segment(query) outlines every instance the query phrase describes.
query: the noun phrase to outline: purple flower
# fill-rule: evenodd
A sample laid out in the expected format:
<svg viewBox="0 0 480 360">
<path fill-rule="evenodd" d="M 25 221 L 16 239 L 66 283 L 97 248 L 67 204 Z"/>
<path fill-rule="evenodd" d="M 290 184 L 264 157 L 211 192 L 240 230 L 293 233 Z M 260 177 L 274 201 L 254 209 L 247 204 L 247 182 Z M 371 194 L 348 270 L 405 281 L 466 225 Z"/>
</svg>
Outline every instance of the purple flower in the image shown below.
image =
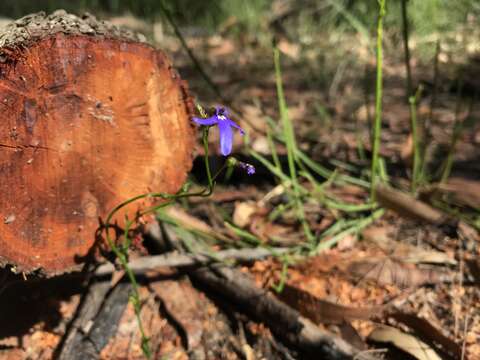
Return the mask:
<svg viewBox="0 0 480 360">
<path fill-rule="evenodd" d="M 255 170 L 256 171 L 254 166 L 248 163 L 243 162 L 239 162 L 239 166 L 246 171 L 249 176 L 255 174 Z"/>
<path fill-rule="evenodd" d="M 220 148 L 221 152 L 224 156 L 228 156 L 232 150 L 233 138 L 233 134 L 232 127 L 238 129 L 243 136 L 245 134 L 244 130 L 228 117 L 228 112 L 226 108 L 220 107 L 216 107 L 215 111 L 215 115 L 208 118 L 203 118 L 193 117 L 193 121 L 200 125 L 207 126 L 218 125 L 219 129 L 220 139 Z"/>
</svg>

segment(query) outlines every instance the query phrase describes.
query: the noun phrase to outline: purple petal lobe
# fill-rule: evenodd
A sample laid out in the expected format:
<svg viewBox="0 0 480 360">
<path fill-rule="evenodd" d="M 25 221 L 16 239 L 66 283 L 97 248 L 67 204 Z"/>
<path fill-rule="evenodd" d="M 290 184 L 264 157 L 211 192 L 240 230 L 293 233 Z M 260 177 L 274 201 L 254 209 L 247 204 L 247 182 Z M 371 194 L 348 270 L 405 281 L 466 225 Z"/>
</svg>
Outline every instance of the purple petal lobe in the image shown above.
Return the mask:
<svg viewBox="0 0 480 360">
<path fill-rule="evenodd" d="M 245 133 L 245 131 L 238 125 L 232 120 L 231 119 L 227 119 L 230 126 L 231 126 L 239 130 L 242 135 L 246 134 Z"/>
<path fill-rule="evenodd" d="M 219 121 L 218 124 L 220 135 L 220 147 L 222 155 L 227 156 L 231 153 L 232 149 L 233 139 L 233 132 L 229 123 L 224 121 Z"/>
<path fill-rule="evenodd" d="M 198 124 L 200 125 L 207 126 L 213 125 L 218 123 L 218 121 L 217 116 L 213 116 L 209 118 L 203 118 L 193 117 L 193 121 Z"/>
<path fill-rule="evenodd" d="M 246 171 L 249 176 L 252 175 L 254 175 L 256 171 L 254 166 L 248 163 L 243 162 L 239 162 L 239 166 Z"/>
</svg>

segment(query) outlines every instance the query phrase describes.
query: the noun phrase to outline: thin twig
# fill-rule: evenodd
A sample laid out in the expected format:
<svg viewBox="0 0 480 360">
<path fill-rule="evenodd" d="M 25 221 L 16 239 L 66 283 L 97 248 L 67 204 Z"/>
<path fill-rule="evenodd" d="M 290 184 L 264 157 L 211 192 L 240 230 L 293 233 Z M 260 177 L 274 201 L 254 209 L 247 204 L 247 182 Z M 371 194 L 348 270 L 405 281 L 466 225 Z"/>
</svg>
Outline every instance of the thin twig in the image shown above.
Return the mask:
<svg viewBox="0 0 480 360">
<path fill-rule="evenodd" d="M 213 81 L 204 69 L 202 65 L 188 45 L 179 28 L 170 13 L 168 9 L 163 5 L 162 1 L 159 1 L 159 6 L 166 19 L 174 31 L 175 34 L 181 43 L 181 44 L 187 53 L 193 64 L 206 83 L 208 84 L 215 93 L 225 104 L 230 103 L 222 94 L 219 88 Z"/>
<path fill-rule="evenodd" d="M 232 249 L 216 252 L 213 260 L 211 256 L 203 254 L 182 254 L 175 252 L 170 252 L 162 255 L 148 256 L 135 259 L 129 262 L 129 267 L 135 275 L 142 274 L 153 269 L 164 267 L 185 267 L 206 264 L 219 261 L 233 260 L 243 263 L 261 259 L 270 256 L 284 254 L 290 250 L 287 248 L 256 248 L 248 249 Z M 104 276 L 114 272 L 115 268 L 110 262 L 99 267 L 95 272 L 95 276 Z"/>
</svg>

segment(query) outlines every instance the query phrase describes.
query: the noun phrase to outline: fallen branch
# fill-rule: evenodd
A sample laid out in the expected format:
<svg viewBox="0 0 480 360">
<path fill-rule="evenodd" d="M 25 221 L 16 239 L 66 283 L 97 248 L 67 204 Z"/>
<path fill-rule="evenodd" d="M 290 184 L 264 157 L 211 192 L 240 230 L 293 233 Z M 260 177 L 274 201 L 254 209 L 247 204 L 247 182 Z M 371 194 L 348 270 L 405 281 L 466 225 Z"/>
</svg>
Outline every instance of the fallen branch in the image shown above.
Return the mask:
<svg viewBox="0 0 480 360">
<path fill-rule="evenodd" d="M 84 346 L 83 342 L 85 338 L 85 334 L 89 331 L 95 318 L 99 312 L 106 297 L 111 288 L 111 284 L 108 282 L 94 282 L 88 287 L 88 291 L 84 297 L 74 320 L 69 327 L 60 345 L 58 346 L 55 358 L 62 360 L 70 359 L 74 353 L 78 353 L 79 349 L 83 348 Z"/>
<path fill-rule="evenodd" d="M 289 249 L 285 248 L 256 248 L 248 249 L 231 249 L 217 252 L 212 256 L 200 254 L 182 254 L 175 252 L 171 252 L 161 255 L 141 257 L 130 262 L 129 266 L 135 274 L 142 274 L 153 269 L 161 267 L 182 267 L 203 265 L 215 262 L 219 262 L 229 260 L 233 260 L 243 263 L 261 259 L 269 256 L 286 253 Z M 110 274 L 115 271 L 115 266 L 109 263 L 99 266 L 95 272 L 95 276 L 102 276 Z"/>
</svg>

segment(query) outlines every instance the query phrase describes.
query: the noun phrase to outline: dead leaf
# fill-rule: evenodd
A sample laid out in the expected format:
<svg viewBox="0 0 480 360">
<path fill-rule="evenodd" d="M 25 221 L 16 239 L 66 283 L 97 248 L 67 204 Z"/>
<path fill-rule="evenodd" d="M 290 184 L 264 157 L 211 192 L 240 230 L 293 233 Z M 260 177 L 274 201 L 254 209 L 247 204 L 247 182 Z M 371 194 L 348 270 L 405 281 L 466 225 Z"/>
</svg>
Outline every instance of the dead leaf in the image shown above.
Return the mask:
<svg viewBox="0 0 480 360">
<path fill-rule="evenodd" d="M 284 39 L 282 39 L 278 42 L 277 46 L 281 52 L 295 60 L 298 60 L 300 52 L 300 47 L 298 44 L 292 43 Z"/>
<path fill-rule="evenodd" d="M 350 323 L 345 322 L 339 326 L 341 335 L 341 337 L 345 340 L 350 344 L 361 350 L 367 350 L 368 346 L 363 340 L 357 331 Z"/>
<path fill-rule="evenodd" d="M 407 263 L 418 264 L 425 263 L 429 264 L 450 265 L 456 265 L 457 261 L 448 254 L 440 251 L 428 249 L 424 249 L 410 245 L 406 247 L 409 249 L 408 254 L 404 254 L 401 258 L 402 261 Z M 396 254 L 393 256 L 398 257 L 398 255 Z"/>
<path fill-rule="evenodd" d="M 429 346 L 412 335 L 403 332 L 393 327 L 382 325 L 373 330 L 368 337 L 372 341 L 384 343 L 389 343 L 419 360 L 441 360 L 438 354 Z"/>
<path fill-rule="evenodd" d="M 251 146 L 252 149 L 257 152 L 264 155 L 269 155 L 271 154 L 271 150 L 270 145 L 266 137 L 262 136 L 258 136 L 257 138 L 252 141 Z"/>
<path fill-rule="evenodd" d="M 355 234 L 349 234 L 345 236 L 337 243 L 337 247 L 339 251 L 344 251 L 350 249 L 352 249 L 354 247 L 358 240 L 358 236 Z"/>
<path fill-rule="evenodd" d="M 374 225 L 365 229 L 362 233 L 363 238 L 368 241 L 374 243 L 386 252 L 391 252 L 391 257 L 402 262 L 417 264 L 423 263 L 445 265 L 456 265 L 457 261 L 451 256 L 453 255 L 445 252 L 429 249 L 422 248 L 422 247 L 396 241 L 389 235 L 394 231 L 392 226 L 378 226 Z"/>
<path fill-rule="evenodd" d="M 392 239 L 390 235 L 389 235 L 392 231 L 392 227 L 372 225 L 364 229 L 361 234 L 364 240 L 371 242 L 377 245 L 382 249 L 387 250 L 392 243 Z"/>
<path fill-rule="evenodd" d="M 233 216 L 233 223 L 239 227 L 242 228 L 246 227 L 251 221 L 252 216 L 254 215 L 257 210 L 257 205 L 253 202 L 237 202 L 234 209 Z"/>
<path fill-rule="evenodd" d="M 368 106 L 364 104 L 363 104 L 355 111 L 354 115 L 357 120 L 361 122 L 366 123 L 370 120 L 371 120 L 372 115 L 375 113 L 375 109 L 373 104 Z"/>
<path fill-rule="evenodd" d="M 381 285 L 395 285 L 401 288 L 405 288 L 437 283 L 444 282 L 449 282 L 453 280 L 453 274 L 448 272 L 443 271 L 436 268 L 429 268 L 423 269 L 415 267 L 409 267 L 402 263 L 393 260 L 388 257 L 381 261 L 375 260 L 374 261 L 368 260 L 357 261 L 350 264 L 347 269 L 347 273 L 356 278 L 364 280 L 372 280 Z"/>
<path fill-rule="evenodd" d="M 454 178 L 449 178 L 447 182 L 443 184 L 439 184 L 438 189 L 443 192 L 451 194 L 453 201 L 461 205 L 465 205 L 470 207 L 474 209 L 480 209 L 480 182 L 456 177 L 452 177 Z"/>
<path fill-rule="evenodd" d="M 411 134 L 409 134 L 409 135 L 405 142 L 401 145 L 400 152 L 400 156 L 403 161 L 406 165 L 411 165 L 413 156 L 413 138 Z"/>
<path fill-rule="evenodd" d="M 430 346 L 439 348 L 455 358 L 460 358 L 462 350 L 460 346 L 452 340 L 442 334 L 440 330 L 435 327 L 427 320 L 419 317 L 415 314 L 396 312 L 387 315 L 397 321 L 402 323 L 417 333 L 424 341 L 428 342 Z"/>
<path fill-rule="evenodd" d="M 195 217 L 189 214 L 178 206 L 170 206 L 165 209 L 166 214 L 175 219 L 179 224 L 182 227 L 189 230 L 194 230 L 227 242 L 232 240 L 219 232 L 214 230 L 211 226 Z"/>
<path fill-rule="evenodd" d="M 177 220 L 182 226 L 190 229 L 194 229 L 208 234 L 213 233 L 213 229 L 206 223 L 189 214 L 179 207 L 177 206 L 170 206 L 165 209 L 165 211 L 167 214 Z"/>
<path fill-rule="evenodd" d="M 340 324 L 358 319 L 367 320 L 379 315 L 383 312 L 383 307 L 359 308 L 347 307 L 324 300 L 318 298 L 305 291 L 287 284 L 281 293 L 275 294 L 278 298 L 298 311 L 304 316 L 316 323 L 329 324 Z"/>
</svg>

